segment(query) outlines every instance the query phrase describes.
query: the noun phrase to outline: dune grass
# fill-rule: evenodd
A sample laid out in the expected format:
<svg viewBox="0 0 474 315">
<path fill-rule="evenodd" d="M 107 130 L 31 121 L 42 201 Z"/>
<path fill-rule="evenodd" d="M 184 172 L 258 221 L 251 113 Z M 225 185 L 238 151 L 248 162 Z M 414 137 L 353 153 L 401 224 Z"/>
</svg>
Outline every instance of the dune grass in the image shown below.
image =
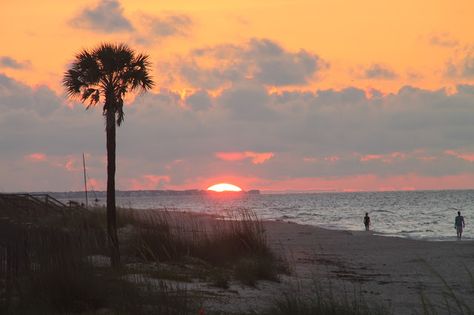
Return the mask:
<svg viewBox="0 0 474 315">
<path fill-rule="evenodd" d="M 58 314 L 106 312 L 117 314 L 197 314 L 201 302 L 199 297 L 183 288 L 176 287 L 162 280 L 188 281 L 196 277 L 209 281 L 212 286 L 228 288 L 233 278 L 254 287 L 260 279 L 278 280 L 278 272 L 283 269 L 279 261 L 269 248 L 262 223 L 254 214 L 243 210 L 232 214 L 221 220 L 208 220 L 204 217 L 184 215 L 162 211 L 136 211 L 128 209 L 119 209 L 118 223 L 125 265 L 119 270 L 114 270 L 105 265 L 96 265 L 94 257 L 107 257 L 108 251 L 104 208 L 74 211 L 62 216 L 53 215 L 27 219 L 23 218 L 3 218 L 0 222 L 0 314 Z M 165 269 L 172 264 L 193 264 L 193 268 L 187 267 L 189 274 L 181 274 L 179 270 Z M 150 270 L 150 263 L 158 268 Z"/>
<path fill-rule="evenodd" d="M 209 220 L 205 218 L 188 216 L 184 218 L 168 212 L 162 212 L 152 211 L 140 213 L 139 218 L 135 217 L 133 222 L 140 222 L 136 228 L 133 243 L 134 255 L 146 261 L 164 262 L 182 260 L 191 257 L 201 260 L 213 267 L 232 271 L 232 276 L 243 283 L 248 285 L 255 286 L 258 280 L 267 280 L 278 281 L 278 273 L 287 272 L 288 268 L 282 260 L 277 257 L 269 248 L 262 222 L 251 211 L 241 210 L 230 214 L 221 220 Z M 222 278 L 230 278 L 226 276 L 222 276 L 220 281 L 222 286 Z"/>
<path fill-rule="evenodd" d="M 119 272 L 107 267 L 96 267 L 93 263 L 94 255 L 107 255 L 106 235 L 101 223 L 97 218 L 97 213 L 85 211 L 81 213 L 76 212 L 67 218 L 54 217 L 31 220 L 26 224 L 4 218 L 0 222 L 0 314 L 57 314 L 92 313 L 102 310 L 107 313 L 120 314 L 196 314 L 198 307 L 194 298 L 189 297 L 186 290 L 171 286 L 160 281 L 132 283 L 126 279 L 126 269 Z"/>
<path fill-rule="evenodd" d="M 0 314 L 70 314 L 74 313 L 91 314 L 98 312 L 116 314 L 199 314 L 203 301 L 199 293 L 190 291 L 176 283 L 191 282 L 198 279 L 220 289 L 229 289 L 234 281 L 250 286 L 257 286 L 260 280 L 278 281 L 280 273 L 288 273 L 291 266 L 273 253 L 268 244 L 263 224 L 252 211 L 242 210 L 228 214 L 223 218 L 216 218 L 163 211 L 119 209 L 118 222 L 124 266 L 119 270 L 114 270 L 106 265 L 97 264 L 95 257 L 107 258 L 108 252 L 104 208 L 98 208 L 87 211 L 75 211 L 63 216 L 37 217 L 27 219 L 13 220 L 4 216 L 0 220 Z M 391 314 L 390 310 L 366 300 L 359 294 L 333 293 L 329 286 L 315 286 L 304 293 L 295 290 L 276 297 L 270 307 L 259 313 L 280 315 L 289 314 L 299 315 L 314 314 Z M 434 303 L 423 292 L 420 296 L 422 314 L 473 314 L 470 302 L 463 299 L 434 268 L 428 266 L 445 286 L 441 295 L 444 300 Z M 474 293 L 474 278 L 471 271 L 466 267 L 466 279 L 471 281 Z M 222 314 L 214 310 L 207 310 L 205 314 Z"/>
</svg>

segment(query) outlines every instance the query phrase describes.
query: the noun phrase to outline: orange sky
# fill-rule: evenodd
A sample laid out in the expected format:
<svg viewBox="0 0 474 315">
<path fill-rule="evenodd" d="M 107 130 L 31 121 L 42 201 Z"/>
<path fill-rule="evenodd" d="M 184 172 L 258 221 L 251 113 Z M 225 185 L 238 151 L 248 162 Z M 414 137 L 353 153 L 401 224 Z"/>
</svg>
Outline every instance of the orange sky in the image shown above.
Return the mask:
<svg viewBox="0 0 474 315">
<path fill-rule="evenodd" d="M 175 94 L 182 98 L 173 101 L 179 109 L 163 106 L 161 114 L 182 121 L 184 126 L 191 124 L 180 115 L 190 115 L 188 98 L 198 92 L 211 99 L 213 112 L 196 111 L 190 122 L 204 125 L 210 121 L 217 126 L 226 114 L 215 109 L 217 103 L 225 103 L 234 97 L 231 92 L 252 91 L 254 97 L 264 89 L 270 98 L 285 91 L 304 92 L 331 89 L 342 95 L 345 88 L 358 88 L 366 93 L 369 108 L 374 107 L 370 100 L 380 94 L 386 107 L 395 103 L 402 107 L 406 100 L 399 90 L 405 86 L 426 90 L 438 97 L 437 90 L 444 89 L 443 102 L 472 106 L 472 101 L 467 94 L 457 94 L 457 86 L 474 84 L 474 34 L 474 1 L 380 1 L 250 0 L 228 1 L 202 0 L 150 1 L 146 0 L 36 1 L 5 1 L 1 3 L 0 18 L 1 39 L 0 58 L 0 73 L 37 94 L 40 86 L 50 89 L 65 103 L 61 86 L 62 75 L 77 52 L 105 41 L 125 42 L 140 51 L 150 55 L 157 84 L 153 94 L 172 98 Z M 215 140 L 206 155 L 207 170 L 190 178 L 171 173 L 175 161 L 183 161 L 180 167 L 204 158 L 204 154 L 184 157 L 179 149 L 169 151 L 178 153 L 163 158 L 161 170 L 141 169 L 135 174 L 126 173 L 121 188 L 202 188 L 214 181 L 234 181 L 245 189 L 354 190 L 470 188 L 474 177 L 473 162 L 459 156 L 471 156 L 474 149 L 468 142 L 455 144 L 451 141 L 433 145 L 421 142 L 412 145 L 413 135 L 402 137 L 407 145 L 391 150 L 375 146 L 365 149 L 351 148 L 341 142 L 339 148 L 328 145 L 324 152 L 312 152 L 306 141 L 298 148 L 292 146 L 292 140 L 261 145 L 247 141 Z M 305 71 L 304 55 L 318 60 L 316 68 L 291 84 L 255 83 L 258 73 L 254 68 L 268 56 L 255 57 L 254 46 L 266 41 L 280 46 L 283 61 L 290 64 L 303 65 L 301 71 Z M 388 175 L 382 170 L 368 169 L 359 156 L 381 156 L 399 151 L 408 156 L 417 150 L 424 150 L 435 156 L 437 161 L 451 161 L 442 174 L 427 171 L 423 174 L 401 166 Z M 332 163 L 356 161 L 362 164 L 358 170 L 332 176 L 324 171 L 318 176 L 304 176 L 305 171 L 270 176 L 269 165 L 283 165 L 283 158 L 292 153 L 291 161 L 318 161 L 317 167 L 330 170 Z M 64 165 L 76 152 L 49 152 L 48 143 L 44 147 L 32 145 L 20 150 L 23 162 L 38 166 L 52 156 L 62 160 L 54 165 Z M 222 67 L 242 72 L 246 83 L 222 79 L 222 72 L 216 77 L 217 83 L 202 85 L 198 74 L 185 76 L 184 65 L 201 72 L 205 80 Z M 312 108 L 311 102 L 300 106 L 301 98 L 295 103 L 270 103 L 288 117 L 304 120 L 305 115 L 297 113 Z M 97 13 L 102 6 L 115 6 L 115 20 L 123 28 L 107 25 L 101 30 L 100 18 L 87 19 L 87 12 Z M 474 111 L 463 107 L 461 114 L 453 113 L 453 122 L 441 135 L 459 134 L 459 119 Z M 140 164 L 130 155 L 123 154 L 123 160 L 132 165 L 152 165 L 154 156 L 149 156 L 150 161 Z M 323 108 L 319 114 L 323 116 L 330 112 L 333 118 L 340 114 L 332 109 Z M 426 102 L 421 93 L 410 98 L 415 103 Z M 27 184 L 16 183 L 12 189 L 33 189 Z M 96 183 L 104 183 L 104 176 L 98 173 L 93 176 Z M 239 174 L 236 165 L 245 165 L 248 169 L 245 174 Z M 249 128 L 253 121 L 248 120 L 249 125 L 242 123 L 236 130 Z M 309 132 L 306 127 L 300 131 L 288 130 L 300 135 Z M 37 189 L 57 189 L 46 183 Z M 414 133 L 415 137 L 432 132 L 427 130 Z M 146 121 L 148 115 L 138 113 L 139 119 Z M 238 60 L 232 55 L 222 55 L 222 51 L 231 51 Z M 193 141 L 209 142 L 205 136 Z M 245 58 L 262 58 L 248 63 Z M 341 119 L 335 119 L 342 126 L 348 125 Z M 289 123 L 296 129 L 301 123 Z M 123 140 L 132 147 L 133 140 Z M 189 134 L 200 133 L 198 127 Z M 90 153 L 99 161 L 98 153 Z M 324 144 L 312 143 L 314 148 Z M 413 154 L 413 161 L 421 159 Z M 262 120 L 261 126 L 266 126 L 266 120 Z M 199 56 L 198 50 L 207 51 Z"/>
<path fill-rule="evenodd" d="M 276 41 L 289 50 L 303 49 L 316 53 L 330 64 L 330 69 L 323 74 L 324 80 L 315 80 L 310 86 L 338 88 L 353 85 L 363 88 L 377 88 L 386 91 L 394 91 L 406 84 L 433 89 L 458 83 L 458 80 L 442 77 L 448 60 L 456 61 L 474 40 L 472 12 L 474 11 L 474 1 L 397 1 L 389 3 L 377 1 L 304 1 L 300 0 L 282 1 L 193 1 L 152 2 L 148 1 L 122 1 L 123 15 L 134 24 L 135 33 L 121 32 L 110 34 L 72 27 L 70 22 L 82 9 L 96 5 L 98 1 L 79 1 L 69 2 L 49 0 L 39 2 L 31 1 L 3 1 L 0 16 L 0 26 L 3 31 L 1 54 L 12 56 L 21 61 L 30 61 L 31 68 L 21 71 L 8 69 L 3 72 L 31 85 L 44 84 L 59 89 L 59 81 L 67 63 L 80 48 L 86 48 L 105 40 L 133 41 L 140 33 L 146 34 L 143 15 L 163 16 L 174 14 L 188 15 L 194 21 L 188 37 L 179 37 L 160 40 L 145 49 L 154 59 L 164 63 L 186 53 L 193 48 L 211 46 L 224 43 L 241 43 L 251 38 L 268 38 Z M 378 62 L 399 74 L 397 80 L 383 81 L 362 79 L 360 73 L 363 68 Z M 452 47 L 437 46 L 430 43 L 433 37 L 439 37 L 450 43 Z M 184 86 L 172 86 L 178 90 Z"/>
</svg>

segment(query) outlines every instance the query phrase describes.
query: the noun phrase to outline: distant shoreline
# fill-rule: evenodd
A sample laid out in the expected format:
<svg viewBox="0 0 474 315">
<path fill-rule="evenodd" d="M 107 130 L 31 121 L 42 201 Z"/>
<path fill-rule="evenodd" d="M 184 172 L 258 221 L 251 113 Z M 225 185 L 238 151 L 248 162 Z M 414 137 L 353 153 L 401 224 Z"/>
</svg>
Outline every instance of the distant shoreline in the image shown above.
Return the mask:
<svg viewBox="0 0 474 315">
<path fill-rule="evenodd" d="M 268 190 L 252 189 L 247 191 L 237 192 L 224 192 L 224 194 L 248 194 L 271 195 L 276 195 L 287 194 L 291 195 L 296 194 L 349 194 L 382 193 L 410 193 L 429 192 L 474 191 L 474 187 L 470 189 L 431 189 L 409 190 L 384 190 L 376 191 L 372 190 L 362 191 L 348 191 L 326 190 Z M 116 190 L 116 194 L 118 197 L 123 196 L 134 196 L 161 195 L 205 195 L 216 193 L 203 189 L 189 189 L 185 190 Z M 33 192 L 27 191 L 14 191 L 12 192 L 1 192 L 4 193 L 14 193 L 49 194 L 53 196 L 62 196 L 66 195 L 72 198 L 84 197 L 84 191 L 37 191 Z M 87 194 L 94 194 L 106 196 L 106 191 L 100 190 L 89 190 Z"/>
</svg>

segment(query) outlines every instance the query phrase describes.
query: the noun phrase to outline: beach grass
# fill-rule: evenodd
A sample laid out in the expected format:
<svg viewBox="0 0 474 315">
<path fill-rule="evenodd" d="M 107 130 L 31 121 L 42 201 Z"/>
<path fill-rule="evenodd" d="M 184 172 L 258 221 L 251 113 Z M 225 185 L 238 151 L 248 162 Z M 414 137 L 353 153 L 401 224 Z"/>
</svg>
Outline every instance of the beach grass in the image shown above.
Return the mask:
<svg viewBox="0 0 474 315">
<path fill-rule="evenodd" d="M 210 282 L 212 286 L 227 289 L 233 279 L 252 286 L 262 279 L 277 281 L 280 263 L 268 246 L 262 223 L 254 214 L 243 210 L 218 220 L 171 213 L 167 211 L 136 211 L 129 209 L 119 209 L 118 223 L 125 265 L 117 271 L 109 267 L 107 239 L 105 221 L 105 211 L 102 207 L 88 210 L 75 210 L 63 216 L 55 215 L 31 218 L 5 217 L 0 221 L 0 312 L 7 314 L 54 314 L 89 313 L 102 310 L 118 314 L 197 314 L 200 302 L 200 294 L 191 293 L 173 282 L 189 282 L 196 278 Z"/>
<path fill-rule="evenodd" d="M 205 310 L 202 306 L 206 301 L 220 295 L 210 288 L 227 291 L 233 294 L 245 286 L 249 290 L 258 290 L 261 281 L 272 281 L 277 286 L 282 274 L 289 275 L 294 266 L 274 252 L 268 241 L 264 223 L 252 212 L 243 209 L 218 217 L 167 211 L 119 209 L 118 214 L 119 235 L 124 265 L 119 269 L 111 269 L 108 252 L 104 207 L 87 210 L 75 210 L 63 215 L 52 214 L 48 216 L 15 217 L 15 211 L 7 211 L 9 216 L 2 215 L 0 221 L 0 313 L 5 314 L 199 314 L 229 314 L 215 306 Z M 274 296 L 272 300 L 261 301 L 269 307 L 253 310 L 250 314 L 391 314 L 390 309 L 366 299 L 361 293 L 334 292 L 329 284 L 322 284 L 316 277 L 313 282 L 319 285 L 307 286 Z M 424 292 L 420 294 L 420 309 L 423 314 L 472 314 L 471 304 L 447 281 L 433 268 L 425 266 L 443 285 L 442 299 L 433 304 L 433 295 Z M 474 276 L 466 265 L 466 281 L 470 281 L 474 293 Z M 197 282 L 205 285 L 191 290 L 186 286 Z"/>
<path fill-rule="evenodd" d="M 255 286 L 258 280 L 278 281 L 278 274 L 288 270 L 283 260 L 279 258 L 270 250 L 262 223 L 255 214 L 245 210 L 241 210 L 219 220 L 200 217 L 180 217 L 165 211 L 145 211 L 137 214 L 133 221 L 138 222 L 132 242 L 132 254 L 144 261 L 153 262 L 186 261 L 191 257 L 220 270 L 229 274 L 220 278 L 227 278 L 231 276 L 245 284 Z"/>
<path fill-rule="evenodd" d="M 93 313 L 101 310 L 108 314 L 197 314 L 198 303 L 195 297 L 190 297 L 185 289 L 175 287 L 162 281 L 149 282 L 144 277 L 134 278 L 135 282 L 128 281 L 127 268 L 117 271 L 105 266 L 95 266 L 94 257 L 106 257 L 107 251 L 105 230 L 97 223 L 96 214 L 85 211 L 81 213 L 74 213 L 74 218 L 39 218 L 23 223 L 6 218 L 0 219 L 0 314 L 64 314 Z M 56 220 L 54 225 L 49 225 Z"/>
</svg>

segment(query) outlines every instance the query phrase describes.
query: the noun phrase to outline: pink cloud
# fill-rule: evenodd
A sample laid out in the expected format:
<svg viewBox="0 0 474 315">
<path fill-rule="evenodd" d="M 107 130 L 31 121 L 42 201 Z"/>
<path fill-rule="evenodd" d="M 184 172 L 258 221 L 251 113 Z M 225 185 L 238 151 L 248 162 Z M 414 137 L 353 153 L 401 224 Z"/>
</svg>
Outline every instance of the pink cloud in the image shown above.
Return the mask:
<svg viewBox="0 0 474 315">
<path fill-rule="evenodd" d="M 88 189 L 91 190 L 105 190 L 106 188 L 106 187 L 105 183 L 101 180 L 95 179 L 96 178 L 91 178 L 87 180 Z"/>
<path fill-rule="evenodd" d="M 47 156 L 43 153 L 31 153 L 33 154 L 26 155 L 25 158 L 26 159 L 33 162 L 40 162 L 45 161 L 47 160 Z"/>
<path fill-rule="evenodd" d="M 391 152 L 393 153 L 383 154 L 372 154 L 364 155 L 360 156 L 360 161 L 362 162 L 377 161 L 377 160 L 388 164 L 393 162 L 396 160 L 402 160 L 407 158 L 407 154 L 400 152 Z"/>
<path fill-rule="evenodd" d="M 237 161 L 242 160 L 246 158 L 245 154 L 242 152 L 216 152 L 215 155 L 218 158 L 225 161 Z"/>
<path fill-rule="evenodd" d="M 67 158 L 66 156 L 66 162 L 64 163 L 64 167 L 67 171 L 72 172 L 78 171 L 78 170 L 82 169 L 79 165 L 78 160 L 76 157 L 72 156 L 68 156 Z"/>
<path fill-rule="evenodd" d="M 149 190 L 158 189 L 160 185 L 160 184 L 165 183 L 170 181 L 170 177 L 167 175 L 156 175 L 148 174 L 140 177 L 141 178 L 135 179 L 135 178 L 130 180 L 131 184 L 129 189 L 136 190 Z"/>
<path fill-rule="evenodd" d="M 336 155 L 332 155 L 334 156 L 328 156 L 324 158 L 324 160 L 329 162 L 334 163 L 340 160 L 340 157 Z"/>
<path fill-rule="evenodd" d="M 383 159 L 383 155 L 369 154 L 370 155 L 361 156 L 360 161 L 364 162 L 374 160 L 379 160 Z"/>
<path fill-rule="evenodd" d="M 446 153 L 444 154 L 450 155 L 463 160 L 471 162 L 474 162 L 474 153 L 469 152 L 465 153 L 455 152 L 457 151 L 451 150 L 447 150 L 443 152 Z"/>
<path fill-rule="evenodd" d="M 318 161 L 318 159 L 314 157 L 303 157 L 303 161 L 307 163 L 314 163 Z"/>
<path fill-rule="evenodd" d="M 263 152 L 261 153 L 249 151 L 245 151 L 243 152 L 216 152 L 215 155 L 218 158 L 225 161 L 238 161 L 246 159 L 250 159 L 251 160 L 253 164 L 260 164 L 264 163 L 273 157 L 274 157 L 274 153 L 270 152 Z"/>
</svg>

